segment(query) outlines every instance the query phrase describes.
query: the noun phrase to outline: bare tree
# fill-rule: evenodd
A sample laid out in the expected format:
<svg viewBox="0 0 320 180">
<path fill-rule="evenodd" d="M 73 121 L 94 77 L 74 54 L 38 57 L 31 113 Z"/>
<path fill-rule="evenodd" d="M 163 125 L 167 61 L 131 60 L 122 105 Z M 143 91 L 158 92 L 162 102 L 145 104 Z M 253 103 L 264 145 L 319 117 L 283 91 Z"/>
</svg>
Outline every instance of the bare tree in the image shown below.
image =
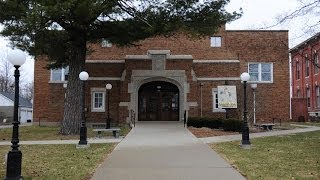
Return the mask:
<svg viewBox="0 0 320 180">
<path fill-rule="evenodd" d="M 10 73 L 10 69 L 12 68 L 12 65 L 7 61 L 6 56 L 2 56 L 1 58 L 0 56 L 0 91 L 3 92 L 13 92 L 14 88 L 13 86 L 14 84 L 12 73 Z"/>
<path fill-rule="evenodd" d="M 299 38 L 305 36 L 306 34 L 310 36 L 318 32 L 319 32 L 320 26 L 320 0 L 296 0 L 297 4 L 298 4 L 296 8 L 292 10 L 279 15 L 279 16 L 275 18 L 277 19 L 276 23 L 262 28 L 263 29 L 267 29 L 275 27 L 281 25 L 286 24 L 290 24 L 299 21 L 299 24 L 304 24 L 299 27 L 302 33 L 300 34 L 296 37 L 294 38 Z"/>
<path fill-rule="evenodd" d="M 33 93 L 34 89 L 33 82 L 29 82 L 31 83 L 24 84 L 21 88 L 21 96 L 30 101 L 33 99 Z"/>
</svg>

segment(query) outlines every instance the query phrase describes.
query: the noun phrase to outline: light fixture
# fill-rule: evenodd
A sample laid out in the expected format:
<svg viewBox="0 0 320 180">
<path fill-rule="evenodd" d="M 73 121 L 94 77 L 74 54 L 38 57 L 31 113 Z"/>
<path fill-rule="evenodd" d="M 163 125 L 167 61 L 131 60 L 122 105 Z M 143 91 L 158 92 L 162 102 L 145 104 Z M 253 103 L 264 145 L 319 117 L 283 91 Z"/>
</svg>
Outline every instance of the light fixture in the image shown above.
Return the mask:
<svg viewBox="0 0 320 180">
<path fill-rule="evenodd" d="M 12 150 L 8 152 L 7 159 L 7 165 L 6 178 L 4 179 L 23 179 L 21 172 L 22 157 L 22 153 L 19 149 L 19 123 L 20 125 L 18 114 L 19 116 L 19 80 L 20 74 L 19 67 L 25 63 L 26 59 L 26 55 L 23 51 L 16 49 L 11 51 L 10 51 L 8 55 L 8 61 L 14 65 L 15 69 L 14 73 L 15 81 L 14 107 L 13 117 L 13 121 L 12 142 L 11 140 L 12 146 Z"/>
<path fill-rule="evenodd" d="M 110 120 L 111 122 L 110 115 L 110 91 L 112 88 L 112 86 L 109 82 L 107 85 L 106 83 L 107 95 L 107 99 L 108 97 L 107 104 L 108 102 L 107 106 L 108 104 L 107 114 L 106 125 L 106 129 L 110 129 Z"/>
<path fill-rule="evenodd" d="M 249 149 L 251 148 L 251 144 L 249 138 L 249 129 L 247 119 L 247 112 L 248 114 L 247 107 L 247 99 L 246 86 L 247 82 L 250 78 L 250 77 L 249 73 L 245 72 L 241 74 L 240 78 L 243 82 L 244 93 L 243 100 L 244 100 L 243 107 L 244 107 L 243 114 L 243 119 L 242 132 L 242 136 L 241 147 L 244 149 Z"/>
<path fill-rule="evenodd" d="M 89 77 L 89 74 L 85 71 L 83 71 L 79 73 L 79 78 L 82 82 L 82 95 L 80 105 L 82 112 L 81 122 L 80 131 L 80 140 L 77 147 L 85 148 L 88 147 L 87 134 L 86 120 L 85 115 L 85 81 L 87 81 Z"/>
</svg>

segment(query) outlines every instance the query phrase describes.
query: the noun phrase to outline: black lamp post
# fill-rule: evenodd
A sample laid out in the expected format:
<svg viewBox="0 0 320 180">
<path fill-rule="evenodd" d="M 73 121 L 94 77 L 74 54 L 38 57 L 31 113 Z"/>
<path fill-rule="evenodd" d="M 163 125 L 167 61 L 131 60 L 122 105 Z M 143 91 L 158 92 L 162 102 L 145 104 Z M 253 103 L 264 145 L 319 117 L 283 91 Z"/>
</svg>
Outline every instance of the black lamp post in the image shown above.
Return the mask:
<svg viewBox="0 0 320 180">
<path fill-rule="evenodd" d="M 107 99 L 108 97 L 107 103 L 107 107 L 108 105 L 107 110 L 107 114 L 106 125 L 106 129 L 110 129 L 110 120 L 111 122 L 110 117 L 110 90 L 112 89 L 112 85 L 108 83 L 107 85 L 106 83 L 107 95 Z"/>
<path fill-rule="evenodd" d="M 89 75 L 86 71 L 82 71 L 79 75 L 79 78 L 82 82 L 82 88 L 83 90 L 80 102 L 80 106 L 82 111 L 81 118 L 80 136 L 80 142 L 79 140 L 78 146 L 82 146 L 86 147 L 88 145 L 87 138 L 87 131 L 85 115 L 85 81 L 87 81 L 89 77 Z"/>
<path fill-rule="evenodd" d="M 13 126 L 12 139 L 11 144 L 12 150 L 8 152 L 7 161 L 7 163 L 6 180 L 13 180 L 22 179 L 21 171 L 22 157 L 22 153 L 19 149 L 19 125 L 20 123 L 18 117 L 19 95 L 19 80 L 20 74 L 19 67 L 26 62 L 26 55 L 20 50 L 12 50 L 8 55 L 8 60 L 14 65 L 15 69 L 14 75 L 15 79 L 15 96 L 14 103 Z"/>
<path fill-rule="evenodd" d="M 243 96 L 244 102 L 243 120 L 242 131 L 242 136 L 241 147 L 245 149 L 250 149 L 251 145 L 249 138 L 249 129 L 247 119 L 247 115 L 248 111 L 247 110 L 247 97 L 246 88 L 247 82 L 250 78 L 250 76 L 249 74 L 245 72 L 246 73 L 242 73 L 240 77 L 241 81 L 243 81 L 244 89 L 244 98 Z"/>
</svg>

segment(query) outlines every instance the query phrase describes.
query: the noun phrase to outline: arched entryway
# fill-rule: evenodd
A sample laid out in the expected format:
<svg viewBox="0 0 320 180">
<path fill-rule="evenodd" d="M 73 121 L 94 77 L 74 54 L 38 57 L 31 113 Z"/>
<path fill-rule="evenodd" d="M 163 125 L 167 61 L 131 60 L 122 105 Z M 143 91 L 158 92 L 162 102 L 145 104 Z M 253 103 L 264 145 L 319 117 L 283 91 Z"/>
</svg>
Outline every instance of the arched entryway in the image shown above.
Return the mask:
<svg viewBox="0 0 320 180">
<path fill-rule="evenodd" d="M 138 120 L 141 121 L 179 121 L 179 90 L 177 86 L 171 83 L 163 81 L 154 81 L 147 83 L 143 84 L 139 89 L 138 94 Z"/>
</svg>

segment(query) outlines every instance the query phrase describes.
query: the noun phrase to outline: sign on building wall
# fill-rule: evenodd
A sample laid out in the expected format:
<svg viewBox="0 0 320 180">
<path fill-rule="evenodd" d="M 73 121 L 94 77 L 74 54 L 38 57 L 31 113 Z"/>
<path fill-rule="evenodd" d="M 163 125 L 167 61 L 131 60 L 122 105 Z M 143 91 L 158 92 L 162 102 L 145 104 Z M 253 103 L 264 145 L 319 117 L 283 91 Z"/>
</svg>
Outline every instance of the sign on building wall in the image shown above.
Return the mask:
<svg viewBox="0 0 320 180">
<path fill-rule="evenodd" d="M 227 108 L 237 108 L 237 99 L 236 86 L 218 86 L 218 108 L 222 108 L 220 109 Z"/>
</svg>

